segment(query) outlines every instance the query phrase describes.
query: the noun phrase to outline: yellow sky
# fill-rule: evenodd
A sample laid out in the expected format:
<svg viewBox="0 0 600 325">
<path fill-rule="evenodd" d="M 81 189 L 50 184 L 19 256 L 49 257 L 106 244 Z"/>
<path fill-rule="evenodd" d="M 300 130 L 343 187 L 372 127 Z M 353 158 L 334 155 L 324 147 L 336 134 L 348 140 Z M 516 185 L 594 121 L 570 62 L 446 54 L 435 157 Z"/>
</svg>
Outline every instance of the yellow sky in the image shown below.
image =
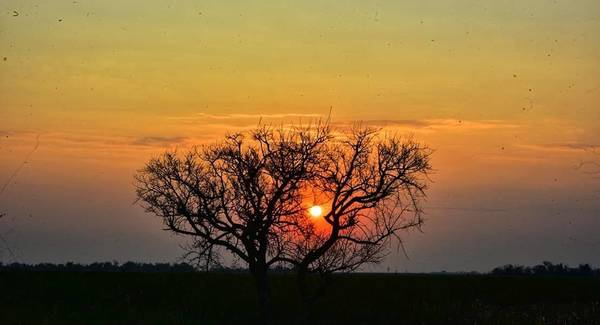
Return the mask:
<svg viewBox="0 0 600 325">
<path fill-rule="evenodd" d="M 583 228 L 600 229 L 593 216 L 600 209 L 597 204 L 600 138 L 600 2 L 595 0 L 477 1 L 237 1 L 130 1 L 100 0 L 54 1 L 8 0 L 0 3 L 0 178 L 8 181 L 17 169 L 19 173 L 0 196 L 0 204 L 16 216 L 30 214 L 32 196 L 48 204 L 40 213 L 73 224 L 67 216 L 85 215 L 86 205 L 78 203 L 66 208 L 67 193 L 104 193 L 96 198 L 83 197 L 78 201 L 103 208 L 114 219 L 97 224 L 101 229 L 121 229 L 110 225 L 118 216 L 141 214 L 131 206 L 131 175 L 151 156 L 167 148 L 214 141 L 227 132 L 255 126 L 259 119 L 272 123 L 296 122 L 326 116 L 331 109 L 336 126 L 360 119 L 394 132 L 409 133 L 436 149 L 430 206 L 466 207 L 478 201 L 464 193 L 484 193 L 493 210 L 508 204 L 502 198 L 516 195 L 543 212 L 531 213 L 531 223 L 542 222 L 553 201 L 568 191 L 583 205 L 568 208 L 579 212 L 586 223 L 575 234 L 585 238 Z M 454 226 L 446 211 L 432 210 L 430 226 L 437 240 Z M 435 260 L 414 268 L 446 265 Z M 106 207 L 126 203 L 116 214 Z M 497 218 L 483 222 L 491 228 L 498 226 Z M 42 257 L 46 254 L 29 247 L 30 254 Z M 158 225 L 146 224 L 148 233 Z M 38 143 L 26 164 L 19 168 Z M 126 221 L 122 229 L 133 227 Z M 46 233 L 58 230 L 48 226 Z"/>
<path fill-rule="evenodd" d="M 129 122 L 133 118 L 141 122 L 196 113 L 326 113 L 332 105 L 337 116 L 355 119 L 411 119 L 434 118 L 479 119 L 526 119 L 557 118 L 584 121 L 600 118 L 597 106 L 600 94 L 598 87 L 600 39 L 599 5 L 596 1 L 357 1 L 341 4 L 330 1 L 287 2 L 275 1 L 224 2 L 218 1 L 19 1 L 3 1 L 0 9 L 3 15 L 0 51 L 7 60 L 1 64 L 0 94 L 4 127 L 38 129 L 116 128 L 117 132 L 138 133 L 147 128 Z"/>
</svg>

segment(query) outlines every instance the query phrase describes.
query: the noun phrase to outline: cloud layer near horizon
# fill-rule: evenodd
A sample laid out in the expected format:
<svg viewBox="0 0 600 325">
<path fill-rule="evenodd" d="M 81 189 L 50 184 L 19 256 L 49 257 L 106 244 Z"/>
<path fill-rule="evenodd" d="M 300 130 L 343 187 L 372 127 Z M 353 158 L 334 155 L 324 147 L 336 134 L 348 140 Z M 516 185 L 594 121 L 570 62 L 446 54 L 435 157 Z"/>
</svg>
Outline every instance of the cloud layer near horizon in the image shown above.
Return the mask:
<svg viewBox="0 0 600 325">
<path fill-rule="evenodd" d="M 403 234 L 411 259 L 407 260 L 398 253 L 380 268 L 407 269 L 411 271 L 485 269 L 504 263 L 534 263 L 544 259 L 573 263 L 586 262 L 600 264 L 595 258 L 599 244 L 591 232 L 600 228 L 597 218 L 600 189 L 595 173 L 599 160 L 594 145 L 573 137 L 564 142 L 559 140 L 579 134 L 577 125 L 568 126 L 562 121 L 526 124 L 516 121 L 475 121 L 448 119 L 428 119 L 404 121 L 361 121 L 364 125 L 382 128 L 382 132 L 409 134 L 434 149 L 434 172 L 428 200 L 425 205 L 427 220 L 423 234 Z M 4 153 L 0 161 L 7 168 L 0 171 L 0 179 L 6 180 L 15 167 L 25 164 L 0 198 L 0 205 L 8 214 L 0 229 L 19 260 L 32 262 L 73 260 L 86 262 L 109 259 L 173 261 L 180 254 L 177 243 L 183 240 L 160 231 L 162 227 L 157 219 L 142 212 L 133 202 L 132 174 L 151 157 L 169 149 L 185 150 L 193 145 L 217 142 L 227 132 L 243 131 L 256 125 L 258 118 L 239 114 L 234 118 L 205 119 L 184 134 L 124 136 L 95 134 L 43 133 L 20 131 L 3 131 L 0 146 Z M 292 125 L 295 116 L 288 115 L 264 120 L 277 125 Z M 342 130 L 358 122 L 334 120 L 334 128 Z M 454 260 L 447 260 L 439 247 L 446 247 L 459 257 Z M 547 134 L 555 129 L 561 125 L 562 136 L 549 140 Z M 519 244 L 533 247 L 527 255 L 516 248 Z M 25 157 L 39 140 L 39 148 L 23 162 Z M 539 143 L 536 134 L 551 141 Z M 207 130 L 213 130 L 214 134 L 203 134 Z M 483 248 L 473 249 L 475 242 Z M 4 261 L 13 258 L 4 254 Z M 502 238 L 512 241 L 506 244 Z"/>
</svg>

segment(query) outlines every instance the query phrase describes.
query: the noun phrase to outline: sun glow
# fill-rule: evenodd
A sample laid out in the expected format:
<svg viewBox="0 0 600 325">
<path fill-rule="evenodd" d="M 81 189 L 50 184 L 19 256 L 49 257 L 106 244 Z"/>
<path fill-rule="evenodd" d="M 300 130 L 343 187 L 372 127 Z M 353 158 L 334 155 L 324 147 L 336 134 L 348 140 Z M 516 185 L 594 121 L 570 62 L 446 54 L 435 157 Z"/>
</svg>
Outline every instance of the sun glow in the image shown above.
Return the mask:
<svg viewBox="0 0 600 325">
<path fill-rule="evenodd" d="M 320 217 L 322 214 L 322 207 L 317 205 L 310 207 L 308 211 L 311 216 L 314 217 Z"/>
</svg>

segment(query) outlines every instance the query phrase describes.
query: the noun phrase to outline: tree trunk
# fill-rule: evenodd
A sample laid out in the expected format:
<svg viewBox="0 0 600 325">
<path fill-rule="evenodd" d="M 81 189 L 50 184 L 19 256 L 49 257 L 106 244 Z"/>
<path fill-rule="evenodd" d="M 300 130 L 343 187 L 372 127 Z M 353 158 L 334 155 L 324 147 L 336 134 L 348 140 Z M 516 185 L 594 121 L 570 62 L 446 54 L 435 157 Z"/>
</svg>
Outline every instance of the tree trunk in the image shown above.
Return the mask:
<svg viewBox="0 0 600 325">
<path fill-rule="evenodd" d="M 272 311 L 269 281 L 267 272 L 266 268 L 260 268 L 252 272 L 255 280 L 258 298 L 259 310 L 259 319 L 260 323 L 265 324 L 272 324 Z"/>
<path fill-rule="evenodd" d="M 307 281 L 307 277 L 308 271 L 300 267 L 297 271 L 297 288 L 299 293 L 300 303 L 300 324 L 310 324 L 310 320 L 312 311 L 312 305 L 313 301 L 311 296 L 310 291 L 309 285 Z"/>
<path fill-rule="evenodd" d="M 321 274 L 319 278 L 312 278 L 316 281 L 311 284 L 308 278 L 310 274 L 307 269 L 299 267 L 297 270 L 297 284 L 300 300 L 300 322 L 303 324 L 311 324 L 312 322 L 313 311 L 317 301 L 322 296 L 323 296 L 326 290 L 332 283 L 332 278 L 327 274 Z"/>
</svg>

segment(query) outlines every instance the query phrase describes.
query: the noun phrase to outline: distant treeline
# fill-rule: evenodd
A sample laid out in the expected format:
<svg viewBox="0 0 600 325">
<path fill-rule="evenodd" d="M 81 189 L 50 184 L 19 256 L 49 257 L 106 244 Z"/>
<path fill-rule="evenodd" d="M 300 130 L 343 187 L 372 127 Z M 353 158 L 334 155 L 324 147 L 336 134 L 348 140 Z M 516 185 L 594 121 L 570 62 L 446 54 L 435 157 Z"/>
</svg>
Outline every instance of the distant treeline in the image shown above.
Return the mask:
<svg viewBox="0 0 600 325">
<path fill-rule="evenodd" d="M 82 264 L 70 262 L 62 264 L 46 263 L 33 264 L 17 263 L 4 264 L 0 261 L 0 271 L 22 271 L 45 272 L 141 272 L 152 273 L 169 272 L 173 273 L 196 272 L 203 270 L 187 263 L 150 263 L 128 262 L 121 264 L 115 261 L 113 262 L 97 262 L 89 264 Z M 249 270 L 239 267 L 213 267 L 210 272 L 223 273 L 245 273 Z M 278 273 L 288 272 L 292 270 L 279 266 L 271 268 L 271 272 Z"/>
<path fill-rule="evenodd" d="M 121 264 L 114 262 L 97 262 L 89 264 L 81 264 L 69 262 L 64 264 L 43 263 L 37 264 L 28 264 L 18 263 L 4 264 L 0 263 L 0 271 L 23 271 L 46 272 L 151 272 L 180 272 L 195 272 L 196 268 L 190 264 L 184 263 L 146 263 L 128 262 Z"/>
<path fill-rule="evenodd" d="M 587 264 L 581 264 L 575 268 L 561 263 L 555 264 L 546 261 L 541 264 L 529 267 L 530 266 L 513 265 L 511 264 L 499 267 L 492 270 L 491 274 L 496 275 L 502 275 L 547 276 L 551 275 L 568 276 L 600 276 L 600 268 L 594 268 Z"/>
<path fill-rule="evenodd" d="M 45 263 L 35 264 L 14 263 L 6 264 L 0 263 L 0 271 L 22 271 L 45 272 L 120 272 L 173 273 L 198 272 L 202 270 L 188 263 L 148 263 L 128 262 L 121 264 L 117 262 L 97 262 L 89 264 L 81 264 L 70 262 L 62 264 Z M 594 268 L 588 264 L 581 264 L 576 267 L 571 267 L 562 263 L 556 264 L 549 262 L 543 262 L 542 264 L 531 266 L 514 265 L 510 264 L 495 268 L 490 273 L 468 272 L 434 272 L 430 274 L 447 274 L 480 275 L 488 274 L 495 275 L 526 276 L 600 276 L 600 268 Z M 210 272 L 223 273 L 246 273 L 247 269 L 239 267 L 219 267 L 217 268 L 212 268 Z M 271 271 L 275 273 L 282 273 L 291 272 L 294 270 L 284 267 L 275 267 Z"/>
</svg>

